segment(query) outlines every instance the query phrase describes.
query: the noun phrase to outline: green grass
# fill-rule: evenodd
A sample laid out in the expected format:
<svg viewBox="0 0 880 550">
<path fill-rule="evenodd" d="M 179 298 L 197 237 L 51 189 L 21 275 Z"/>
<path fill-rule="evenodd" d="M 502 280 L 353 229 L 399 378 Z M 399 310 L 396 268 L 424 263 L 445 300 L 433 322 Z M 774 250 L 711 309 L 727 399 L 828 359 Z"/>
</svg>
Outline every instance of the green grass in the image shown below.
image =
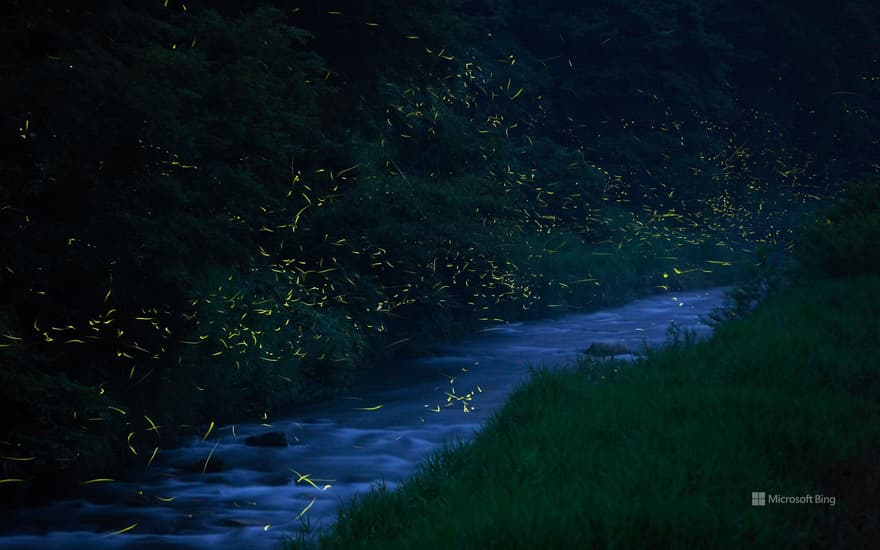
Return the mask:
<svg viewBox="0 0 880 550">
<path fill-rule="evenodd" d="M 720 325 L 711 341 L 676 346 L 651 354 L 642 364 L 583 362 L 570 371 L 536 371 L 473 442 L 452 447 L 428 460 L 420 471 L 395 491 L 373 490 L 342 509 L 337 526 L 321 537 L 322 548 L 416 548 L 731 547 L 861 547 L 877 543 L 880 512 L 878 454 L 880 447 L 880 277 L 802 283 L 768 299 L 752 316 Z M 836 498 L 836 505 L 770 504 L 764 508 L 751 506 L 751 491 L 793 496 L 820 494 Z"/>
</svg>

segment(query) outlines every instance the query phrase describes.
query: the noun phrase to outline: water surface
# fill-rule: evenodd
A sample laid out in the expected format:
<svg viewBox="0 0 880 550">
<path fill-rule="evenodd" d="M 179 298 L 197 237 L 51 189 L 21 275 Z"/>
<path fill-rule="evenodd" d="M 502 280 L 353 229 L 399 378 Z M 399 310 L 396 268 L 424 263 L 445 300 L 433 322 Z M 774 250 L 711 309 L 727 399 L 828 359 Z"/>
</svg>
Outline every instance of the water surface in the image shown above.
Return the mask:
<svg viewBox="0 0 880 550">
<path fill-rule="evenodd" d="M 342 397 L 313 407 L 307 416 L 274 421 L 271 425 L 246 424 L 219 428 L 206 442 L 196 437 L 179 448 L 160 451 L 151 467 L 135 482 L 118 482 L 84 487 L 80 498 L 22 510 L 3 521 L 0 547 L 25 549 L 166 548 L 258 549 L 270 548 L 308 523 L 313 530 L 333 523 L 339 504 L 383 481 L 391 489 L 412 474 L 421 462 L 448 442 L 468 440 L 505 401 L 508 395 L 527 379 L 530 366 L 565 367 L 594 342 L 618 342 L 633 350 L 664 343 L 671 322 L 702 337 L 712 330 L 700 319 L 723 302 L 725 288 L 653 296 L 615 309 L 531 322 L 506 324 L 487 329 L 453 345 L 435 348 L 433 355 L 386 366 Z M 287 447 L 256 447 L 243 444 L 246 437 L 271 431 L 282 431 L 291 445 Z M 219 470 L 203 473 L 200 467 L 209 456 Z M 123 534 L 111 534 L 135 524 Z"/>
</svg>

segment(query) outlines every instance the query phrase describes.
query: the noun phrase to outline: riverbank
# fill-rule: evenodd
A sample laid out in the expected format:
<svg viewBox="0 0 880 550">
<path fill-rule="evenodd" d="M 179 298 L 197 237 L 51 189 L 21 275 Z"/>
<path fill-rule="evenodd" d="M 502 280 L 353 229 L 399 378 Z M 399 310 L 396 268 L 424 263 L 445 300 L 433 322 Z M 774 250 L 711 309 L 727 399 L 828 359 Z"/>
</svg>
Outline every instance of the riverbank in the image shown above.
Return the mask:
<svg viewBox="0 0 880 550">
<path fill-rule="evenodd" d="M 216 425 L 209 439 L 200 434 L 187 439 L 180 447 L 159 452 L 150 468 L 133 479 L 88 483 L 69 499 L 8 514 L 0 522 L 4 549 L 31 550 L 54 547 L 76 550 L 110 545 L 121 548 L 162 547 L 269 550 L 277 547 L 284 536 L 304 531 L 317 532 L 333 523 L 340 504 L 382 482 L 392 488 L 411 476 L 425 459 L 442 450 L 448 442 L 470 439 L 504 405 L 512 392 L 528 378 L 533 364 L 562 368 L 572 365 L 588 342 L 619 342 L 630 351 L 664 344 L 670 324 L 707 337 L 712 329 L 701 321 L 724 302 L 725 287 L 649 297 L 617 308 L 492 327 L 451 344 L 437 343 L 427 356 L 387 364 L 385 371 L 351 388 L 341 398 L 313 406 L 308 411 L 266 423 Z M 271 436 L 271 446 L 251 446 L 249 439 Z"/>
<path fill-rule="evenodd" d="M 637 369 L 616 361 L 602 363 L 584 358 L 576 370 L 536 373 L 531 382 L 521 387 L 474 441 L 436 455 L 413 477 L 394 491 L 375 490 L 343 509 L 335 529 L 321 538 L 322 548 L 438 548 L 453 545 L 460 548 L 520 548 L 588 546 L 782 546 L 863 547 L 878 542 L 878 486 L 877 451 L 880 440 L 880 376 L 875 365 L 880 364 L 880 277 L 866 277 L 830 280 L 804 280 L 766 300 L 751 316 L 721 325 L 712 340 L 653 352 Z M 814 503 L 779 503 L 789 497 L 807 499 Z"/>
</svg>

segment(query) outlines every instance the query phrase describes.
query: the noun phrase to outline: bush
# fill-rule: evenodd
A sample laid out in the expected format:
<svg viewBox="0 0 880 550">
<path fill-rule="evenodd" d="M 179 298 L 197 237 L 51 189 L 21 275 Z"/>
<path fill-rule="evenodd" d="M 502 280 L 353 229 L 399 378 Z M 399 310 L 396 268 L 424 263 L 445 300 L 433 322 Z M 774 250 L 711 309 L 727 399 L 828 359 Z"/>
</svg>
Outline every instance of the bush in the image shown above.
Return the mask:
<svg viewBox="0 0 880 550">
<path fill-rule="evenodd" d="M 796 257 L 806 270 L 836 277 L 880 273 L 880 248 L 876 245 L 880 237 L 880 179 L 875 178 L 857 182 L 851 186 L 821 220 L 817 220 L 807 228 L 801 238 L 796 251 Z"/>
</svg>

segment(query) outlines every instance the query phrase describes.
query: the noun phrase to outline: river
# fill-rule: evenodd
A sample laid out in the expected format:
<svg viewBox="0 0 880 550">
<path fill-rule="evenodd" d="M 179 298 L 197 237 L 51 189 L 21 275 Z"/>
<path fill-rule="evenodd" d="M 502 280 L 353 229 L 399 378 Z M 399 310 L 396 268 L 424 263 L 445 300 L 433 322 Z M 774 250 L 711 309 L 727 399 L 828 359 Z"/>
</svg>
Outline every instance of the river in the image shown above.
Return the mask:
<svg viewBox="0 0 880 550">
<path fill-rule="evenodd" d="M 179 448 L 163 450 L 136 482 L 97 483 L 83 487 L 77 498 L 25 509 L 4 518 L 0 527 L 0 547 L 13 549 L 117 549 L 271 548 L 307 524 L 314 530 L 334 522 L 338 505 L 382 482 L 391 489 L 412 474 L 423 460 L 450 442 L 470 439 L 516 387 L 527 380 L 530 366 L 554 368 L 569 364 L 593 342 L 616 342 L 634 350 L 664 343 L 670 321 L 704 338 L 712 329 L 700 320 L 714 308 L 723 304 L 726 287 L 705 290 L 657 295 L 618 308 L 536 321 L 495 326 L 448 346 L 434 348 L 432 355 L 403 361 L 381 368 L 341 398 L 316 405 L 304 416 L 274 421 L 270 426 L 255 424 L 218 427 L 209 439 L 194 438 Z M 286 447 L 245 446 L 245 438 L 274 431 L 283 432 L 290 444 Z M 210 469 L 200 468 L 210 456 Z"/>
</svg>

